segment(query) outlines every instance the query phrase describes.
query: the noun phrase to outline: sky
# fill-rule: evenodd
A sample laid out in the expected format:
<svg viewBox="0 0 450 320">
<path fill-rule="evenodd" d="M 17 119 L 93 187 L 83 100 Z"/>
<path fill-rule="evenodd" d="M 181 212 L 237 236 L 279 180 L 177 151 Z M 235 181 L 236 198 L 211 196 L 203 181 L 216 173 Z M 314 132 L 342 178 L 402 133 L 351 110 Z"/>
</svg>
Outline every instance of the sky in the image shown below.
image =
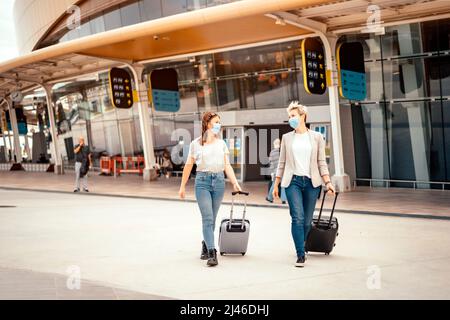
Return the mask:
<svg viewBox="0 0 450 320">
<path fill-rule="evenodd" d="M 0 0 L 0 58 L 0 62 L 17 57 L 18 53 L 16 46 L 15 33 L 13 18 L 13 5 L 15 0 Z"/>
</svg>

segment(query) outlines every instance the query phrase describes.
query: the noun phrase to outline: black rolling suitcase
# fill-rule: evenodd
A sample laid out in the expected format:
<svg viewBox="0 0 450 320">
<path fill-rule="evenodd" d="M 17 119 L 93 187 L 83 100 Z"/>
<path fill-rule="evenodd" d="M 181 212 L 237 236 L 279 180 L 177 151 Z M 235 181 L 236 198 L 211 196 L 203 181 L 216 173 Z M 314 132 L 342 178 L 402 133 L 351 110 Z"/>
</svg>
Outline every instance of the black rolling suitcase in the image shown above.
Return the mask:
<svg viewBox="0 0 450 320">
<path fill-rule="evenodd" d="M 323 195 L 319 216 L 313 218 L 311 229 L 307 238 L 305 249 L 306 252 L 321 252 L 329 255 L 332 251 L 335 246 L 336 237 L 338 236 L 338 228 L 339 226 L 337 218 L 333 217 L 336 203 L 339 194 L 340 193 L 336 192 L 334 201 L 333 206 L 330 217 L 322 216 L 322 212 L 325 199 L 328 192 L 326 190 Z"/>
</svg>

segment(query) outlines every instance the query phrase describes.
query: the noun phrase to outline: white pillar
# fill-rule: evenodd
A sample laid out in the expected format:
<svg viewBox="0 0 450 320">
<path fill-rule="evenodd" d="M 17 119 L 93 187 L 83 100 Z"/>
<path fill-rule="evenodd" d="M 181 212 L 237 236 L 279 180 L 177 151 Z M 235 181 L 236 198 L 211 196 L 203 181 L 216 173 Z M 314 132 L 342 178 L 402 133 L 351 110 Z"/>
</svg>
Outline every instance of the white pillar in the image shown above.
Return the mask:
<svg viewBox="0 0 450 320">
<path fill-rule="evenodd" d="M 16 158 L 16 163 L 21 163 L 22 161 L 22 157 L 20 145 L 20 139 L 18 127 L 16 114 L 15 111 L 12 106 L 12 102 L 9 98 L 7 99 L 6 99 L 8 107 L 13 134 L 14 144 L 14 151 Z"/>
<path fill-rule="evenodd" d="M 59 151 L 57 132 L 52 97 L 52 85 L 48 84 L 43 84 L 42 86 L 44 89 L 46 94 L 48 113 L 50 125 L 50 130 L 52 137 L 51 148 L 51 152 L 54 163 L 54 172 L 58 175 L 62 174 L 62 162 L 61 155 Z"/>
<path fill-rule="evenodd" d="M 143 147 L 145 162 L 145 167 L 143 177 L 145 181 L 150 181 L 151 175 L 151 171 L 154 170 L 155 164 L 156 163 L 155 159 L 153 141 L 151 124 L 150 121 L 149 104 L 147 91 L 147 87 L 145 83 L 142 78 L 144 69 L 144 66 L 139 64 L 134 64 L 130 66 L 138 92 L 138 101 L 136 102 L 138 107 L 139 113 L 140 128 L 141 132 Z"/>
<path fill-rule="evenodd" d="M 332 182 L 340 192 L 351 191 L 350 177 L 345 173 L 344 166 L 342 138 L 340 116 L 340 111 L 337 74 L 336 53 L 336 49 L 337 37 L 329 35 L 319 35 L 323 43 L 325 51 L 327 72 L 331 74 L 331 83 L 328 83 L 330 110 L 332 137 L 332 146 L 335 169 L 335 174 L 332 178 Z"/>
</svg>

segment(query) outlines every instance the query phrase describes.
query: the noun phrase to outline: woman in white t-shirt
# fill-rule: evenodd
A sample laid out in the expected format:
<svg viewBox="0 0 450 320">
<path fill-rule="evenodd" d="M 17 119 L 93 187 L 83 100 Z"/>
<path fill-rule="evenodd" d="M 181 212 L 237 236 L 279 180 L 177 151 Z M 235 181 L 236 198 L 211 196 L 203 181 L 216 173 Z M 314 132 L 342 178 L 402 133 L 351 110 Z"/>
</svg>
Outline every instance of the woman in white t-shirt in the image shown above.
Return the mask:
<svg viewBox="0 0 450 320">
<path fill-rule="evenodd" d="M 274 198 L 278 198 L 278 187 L 281 182 L 281 187 L 285 188 L 291 216 L 292 220 L 291 226 L 291 230 L 297 254 L 297 260 L 294 266 L 303 267 L 306 261 L 305 252 L 305 242 L 311 227 L 315 207 L 323 182 L 326 186 L 327 190 L 334 194 L 335 190 L 330 178 L 325 155 L 325 141 L 321 133 L 309 130 L 306 126 L 307 112 L 307 108 L 295 101 L 288 106 L 287 110 L 289 117 L 289 124 L 294 130 L 282 136 L 280 156 L 273 193 Z"/>
<path fill-rule="evenodd" d="M 224 140 L 219 137 L 221 129 L 220 117 L 215 113 L 211 112 L 207 112 L 203 115 L 202 124 L 202 137 L 197 138 L 190 144 L 189 155 L 184 168 L 181 185 L 179 192 L 180 198 L 185 199 L 185 187 L 188 180 L 194 164 L 197 164 L 197 172 L 195 182 L 195 195 L 202 215 L 203 237 L 201 259 L 207 261 L 207 266 L 216 266 L 218 263 L 214 237 L 215 224 L 218 212 L 223 199 L 225 188 L 225 173 L 232 183 L 235 191 L 242 191 L 238 183 L 233 170 L 229 162 L 229 150 Z"/>
</svg>

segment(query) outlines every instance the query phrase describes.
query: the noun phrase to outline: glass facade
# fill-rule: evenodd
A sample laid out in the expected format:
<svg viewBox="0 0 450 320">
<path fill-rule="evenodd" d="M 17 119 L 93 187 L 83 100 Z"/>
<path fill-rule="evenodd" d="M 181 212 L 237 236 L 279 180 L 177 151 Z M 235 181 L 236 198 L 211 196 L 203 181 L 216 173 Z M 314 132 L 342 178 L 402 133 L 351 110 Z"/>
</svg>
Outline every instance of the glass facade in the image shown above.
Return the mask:
<svg viewBox="0 0 450 320">
<path fill-rule="evenodd" d="M 355 36 L 345 36 L 339 41 L 360 41 L 365 49 L 368 96 L 366 100 L 357 105 L 351 103 L 354 139 L 356 170 L 357 178 L 419 181 L 450 182 L 450 50 L 450 19 L 444 20 L 388 27 L 384 36 L 359 35 Z M 412 183 L 400 182 L 391 182 L 390 186 L 411 187 Z M 442 186 L 418 182 L 417 187 L 430 188 Z M 341 100 L 343 107 L 348 106 L 348 101 Z"/>
<path fill-rule="evenodd" d="M 313 96 L 306 93 L 303 86 L 300 40 L 263 46 L 191 57 L 179 60 L 154 63 L 146 65 L 146 73 L 150 74 L 151 70 L 163 68 L 175 68 L 178 72 L 181 97 L 181 110 L 175 114 L 164 112 L 153 112 L 153 122 L 155 126 L 154 139 L 155 148 L 160 149 L 172 146 L 175 142 L 169 141 L 172 130 L 186 125 L 187 121 L 200 120 L 200 113 L 211 110 L 215 112 L 284 108 L 293 100 L 299 100 L 308 106 L 327 105 L 329 100 L 327 94 L 320 96 Z M 193 124 L 189 130 L 193 133 Z"/>
<path fill-rule="evenodd" d="M 139 124 L 138 112 L 137 108 L 126 109 L 117 109 L 112 106 L 109 94 L 109 82 L 107 73 L 102 73 L 90 78 L 80 79 L 74 82 L 56 84 L 53 89 L 53 99 L 56 103 L 56 117 L 59 140 L 63 154 L 70 161 L 74 161 L 71 146 L 77 144 L 78 137 L 82 136 L 86 138 L 96 161 L 100 155 L 119 155 L 126 156 L 143 154 L 143 150 Z M 61 145 L 63 140 L 65 144 Z"/>
<path fill-rule="evenodd" d="M 241 0 L 140 0 L 138 1 L 128 1 L 121 5 L 109 8 L 94 17 L 90 17 L 87 21 L 82 22 L 81 27 L 73 30 L 67 30 L 65 34 L 58 41 L 63 42 L 102 32 L 111 30 L 139 23 L 177 14 L 236 1 Z M 52 42 L 46 45 L 55 44 Z"/>
</svg>

